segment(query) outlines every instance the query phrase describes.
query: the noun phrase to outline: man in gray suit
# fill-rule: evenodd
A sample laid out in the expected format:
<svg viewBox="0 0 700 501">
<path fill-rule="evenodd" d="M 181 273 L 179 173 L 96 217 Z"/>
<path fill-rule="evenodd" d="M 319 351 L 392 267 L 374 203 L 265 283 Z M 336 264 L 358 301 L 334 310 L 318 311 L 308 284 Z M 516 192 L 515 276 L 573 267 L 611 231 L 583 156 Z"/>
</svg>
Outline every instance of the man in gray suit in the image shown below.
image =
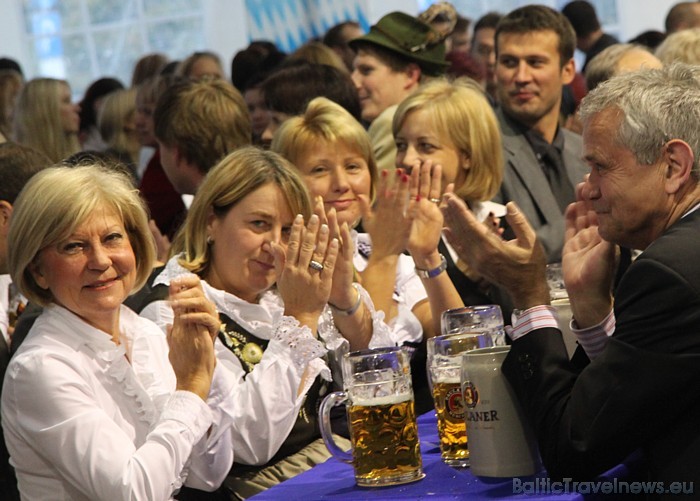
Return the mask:
<svg viewBox="0 0 700 501">
<path fill-rule="evenodd" d="M 580 136 L 559 127 L 559 113 L 562 96 L 562 86 L 570 83 L 575 76 L 574 52 L 576 36 L 568 20 L 560 13 L 550 8 L 538 5 L 529 5 L 513 11 L 503 17 L 496 29 L 496 84 L 500 108 L 497 112 L 502 129 L 505 166 L 504 181 L 495 201 L 503 203 L 515 201 L 532 225 L 545 248 L 548 262 L 560 262 L 564 235 L 564 209 L 575 199 L 573 186 L 581 180 L 588 170 L 581 159 L 582 143 Z"/>
</svg>

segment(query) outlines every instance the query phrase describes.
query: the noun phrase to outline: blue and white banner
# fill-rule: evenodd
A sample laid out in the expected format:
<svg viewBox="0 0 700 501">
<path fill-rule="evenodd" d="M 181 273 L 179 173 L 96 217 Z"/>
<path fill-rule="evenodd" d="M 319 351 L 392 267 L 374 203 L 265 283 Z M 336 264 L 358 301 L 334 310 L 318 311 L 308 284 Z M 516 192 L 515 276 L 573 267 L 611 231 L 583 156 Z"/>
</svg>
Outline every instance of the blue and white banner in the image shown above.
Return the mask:
<svg viewBox="0 0 700 501">
<path fill-rule="evenodd" d="M 357 21 L 366 32 L 369 28 L 368 13 L 368 0 L 246 0 L 246 7 L 250 40 L 269 40 L 275 42 L 280 49 L 286 52 L 291 52 L 308 41 L 315 38 L 321 38 L 329 28 L 341 22 L 349 20 Z"/>
</svg>

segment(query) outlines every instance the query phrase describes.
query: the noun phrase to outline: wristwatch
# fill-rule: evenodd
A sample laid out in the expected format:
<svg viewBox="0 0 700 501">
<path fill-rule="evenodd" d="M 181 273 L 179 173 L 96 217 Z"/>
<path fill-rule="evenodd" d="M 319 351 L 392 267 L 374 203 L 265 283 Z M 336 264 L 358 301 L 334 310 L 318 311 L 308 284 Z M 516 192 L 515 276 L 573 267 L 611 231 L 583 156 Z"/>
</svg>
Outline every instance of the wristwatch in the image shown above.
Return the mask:
<svg viewBox="0 0 700 501">
<path fill-rule="evenodd" d="M 441 263 L 437 267 L 429 270 L 417 268 L 416 266 L 415 270 L 416 274 L 421 278 L 425 278 L 427 279 L 436 277 L 446 270 L 447 264 L 445 257 L 440 253 Z"/>
</svg>

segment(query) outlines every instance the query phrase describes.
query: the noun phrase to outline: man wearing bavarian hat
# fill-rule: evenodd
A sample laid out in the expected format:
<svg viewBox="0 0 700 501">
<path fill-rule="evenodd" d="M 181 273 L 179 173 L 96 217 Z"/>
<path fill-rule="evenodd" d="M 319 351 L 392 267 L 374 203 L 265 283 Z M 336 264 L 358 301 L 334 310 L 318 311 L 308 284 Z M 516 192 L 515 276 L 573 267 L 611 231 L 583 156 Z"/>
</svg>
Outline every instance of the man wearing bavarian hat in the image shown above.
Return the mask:
<svg viewBox="0 0 700 501">
<path fill-rule="evenodd" d="M 372 143 L 378 167 L 382 169 L 395 169 L 396 150 L 392 132 L 392 120 L 398 104 L 417 89 L 424 77 L 437 77 L 442 75 L 448 65 L 445 60 L 445 48 L 444 39 L 450 33 L 440 33 L 424 22 L 405 13 L 396 11 L 387 14 L 371 27 L 368 34 L 350 41 L 350 46 L 356 53 L 352 78 L 358 90 L 362 108 L 362 118 L 371 124 L 368 130 Z"/>
</svg>

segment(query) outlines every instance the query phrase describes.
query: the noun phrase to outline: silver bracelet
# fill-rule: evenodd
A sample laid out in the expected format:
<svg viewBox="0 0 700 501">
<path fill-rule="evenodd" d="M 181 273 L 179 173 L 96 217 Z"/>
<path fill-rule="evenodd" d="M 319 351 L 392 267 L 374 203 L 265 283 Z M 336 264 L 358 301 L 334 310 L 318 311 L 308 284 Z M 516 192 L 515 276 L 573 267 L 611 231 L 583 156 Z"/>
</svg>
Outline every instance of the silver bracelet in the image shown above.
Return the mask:
<svg viewBox="0 0 700 501">
<path fill-rule="evenodd" d="M 350 316 L 354 314 L 359 308 L 362 302 L 362 297 L 358 283 L 352 283 L 352 287 L 356 290 L 357 294 L 357 299 L 354 305 L 347 309 L 343 309 L 339 308 L 331 303 L 328 303 L 334 313 L 343 316 Z"/>
<path fill-rule="evenodd" d="M 446 270 L 447 264 L 445 257 L 440 253 L 441 263 L 437 267 L 429 270 L 416 268 L 415 269 L 416 274 L 421 278 L 428 279 L 436 277 Z"/>
</svg>

